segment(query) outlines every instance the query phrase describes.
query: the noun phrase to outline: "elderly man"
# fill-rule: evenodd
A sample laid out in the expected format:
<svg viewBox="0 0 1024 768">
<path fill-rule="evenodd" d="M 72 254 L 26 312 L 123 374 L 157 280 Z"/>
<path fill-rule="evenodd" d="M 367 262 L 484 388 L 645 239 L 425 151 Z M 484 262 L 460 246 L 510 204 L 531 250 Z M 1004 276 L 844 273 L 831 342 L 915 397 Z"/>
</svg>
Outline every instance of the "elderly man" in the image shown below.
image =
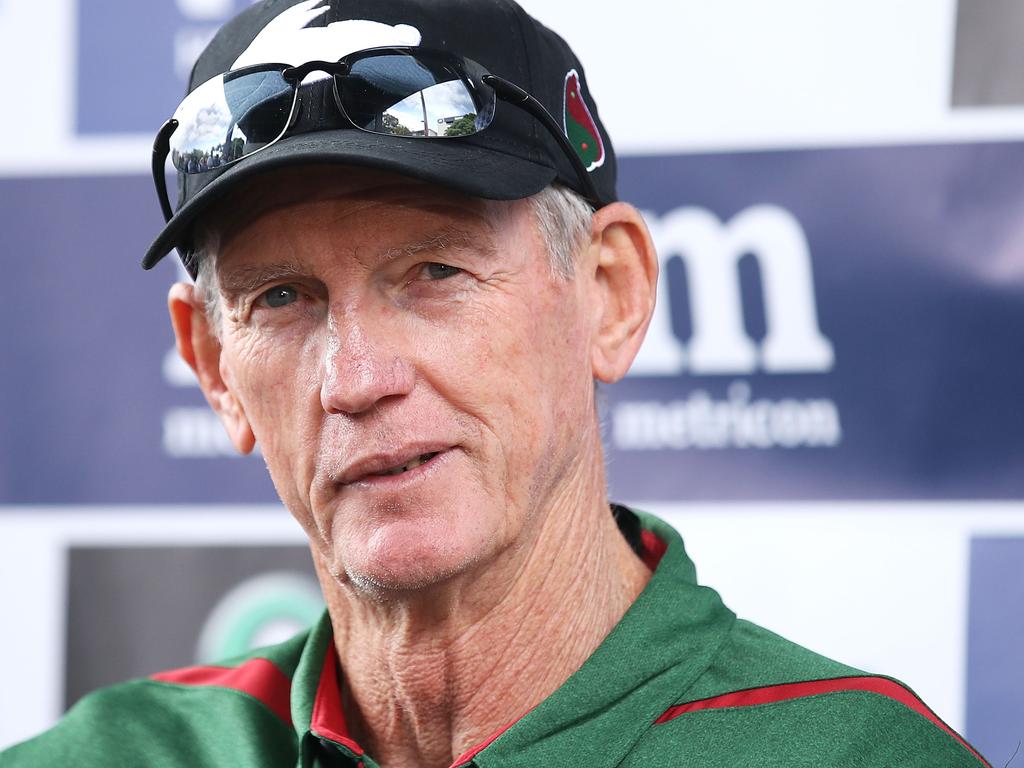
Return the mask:
<svg viewBox="0 0 1024 768">
<path fill-rule="evenodd" d="M 175 670 L 99 692 L 83 700 L 54 730 L 5 754 L 3 766 L 66 764 L 81 766 L 484 766 L 970 766 L 985 762 L 902 685 L 819 657 L 736 617 L 696 577 L 676 532 L 653 517 L 608 504 L 594 384 L 622 378 L 641 343 L 654 302 L 658 263 L 638 211 L 615 199 L 615 160 L 579 64 L 562 40 L 506 0 L 267 0 L 225 25 L 195 66 L 190 93 L 158 137 L 153 167 L 168 222 L 143 262 L 148 268 L 176 246 L 197 280 L 172 287 L 168 304 L 179 348 L 240 452 L 260 447 L 280 497 L 308 535 L 329 611 L 308 634 L 218 666 Z M 179 207 L 172 212 L 163 183 L 167 155 L 179 172 Z"/>
</svg>

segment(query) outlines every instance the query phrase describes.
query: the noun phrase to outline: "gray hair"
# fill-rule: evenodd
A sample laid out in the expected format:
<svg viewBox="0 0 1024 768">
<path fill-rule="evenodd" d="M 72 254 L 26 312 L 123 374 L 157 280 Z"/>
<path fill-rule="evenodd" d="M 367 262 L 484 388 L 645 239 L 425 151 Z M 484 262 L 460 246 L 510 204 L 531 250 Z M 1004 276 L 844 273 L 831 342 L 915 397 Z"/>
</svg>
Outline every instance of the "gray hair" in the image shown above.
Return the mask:
<svg viewBox="0 0 1024 768">
<path fill-rule="evenodd" d="M 581 195 L 566 187 L 559 185 L 551 185 L 528 199 L 543 240 L 547 247 L 551 266 L 555 274 L 565 279 L 570 279 L 574 273 L 576 258 L 589 236 L 593 209 Z"/>
<path fill-rule="evenodd" d="M 547 250 L 553 275 L 566 280 L 571 279 L 574 273 L 576 258 L 589 237 L 593 209 L 583 197 L 569 188 L 559 185 L 550 185 L 540 192 L 527 199 Z M 193 255 L 198 264 L 196 282 L 196 288 L 203 302 L 208 322 L 216 337 L 221 338 L 222 320 L 215 264 L 219 238 L 217 230 L 199 223 L 195 232 L 196 246 Z"/>
</svg>

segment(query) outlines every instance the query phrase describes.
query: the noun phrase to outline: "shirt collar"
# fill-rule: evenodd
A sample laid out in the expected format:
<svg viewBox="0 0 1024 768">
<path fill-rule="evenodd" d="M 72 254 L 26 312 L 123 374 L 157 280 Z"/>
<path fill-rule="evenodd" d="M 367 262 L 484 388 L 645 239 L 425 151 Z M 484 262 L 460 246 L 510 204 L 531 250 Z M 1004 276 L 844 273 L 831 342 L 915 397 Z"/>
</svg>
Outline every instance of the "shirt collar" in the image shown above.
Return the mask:
<svg viewBox="0 0 1024 768">
<path fill-rule="evenodd" d="M 663 711 L 672 705 L 709 666 L 736 619 L 713 590 L 697 585 L 694 565 L 686 555 L 682 540 L 672 527 L 651 515 L 637 513 L 645 533 L 646 552 L 651 553 L 651 534 L 667 546 L 646 588 L 593 654 L 560 688 L 473 759 L 480 768 L 563 764 L 569 754 L 573 765 L 616 766 Z"/>
<path fill-rule="evenodd" d="M 672 527 L 650 514 L 638 513 L 643 532 L 645 562 L 656 567 L 648 585 L 603 642 L 576 673 L 528 714 L 462 757 L 453 766 L 477 765 L 481 768 L 558 765 L 570 754 L 574 765 L 617 766 L 641 736 L 665 710 L 674 704 L 711 663 L 736 619 L 712 589 L 697 584 L 694 565 L 686 555 L 682 539 Z M 330 618 L 325 614 L 311 633 L 293 678 L 292 715 L 302 746 L 302 765 L 311 765 L 314 750 L 327 749 L 351 762 L 371 763 L 348 733 L 341 705 Z"/>
<path fill-rule="evenodd" d="M 337 656 L 333 646 L 333 630 L 329 615 L 326 611 L 311 631 L 293 677 L 291 710 L 300 745 L 300 766 L 307 768 L 311 765 L 325 763 L 356 764 L 365 758 L 362 748 L 351 738 L 345 719 L 340 693 Z M 314 761 L 314 756 L 326 751 L 336 759 Z"/>
</svg>

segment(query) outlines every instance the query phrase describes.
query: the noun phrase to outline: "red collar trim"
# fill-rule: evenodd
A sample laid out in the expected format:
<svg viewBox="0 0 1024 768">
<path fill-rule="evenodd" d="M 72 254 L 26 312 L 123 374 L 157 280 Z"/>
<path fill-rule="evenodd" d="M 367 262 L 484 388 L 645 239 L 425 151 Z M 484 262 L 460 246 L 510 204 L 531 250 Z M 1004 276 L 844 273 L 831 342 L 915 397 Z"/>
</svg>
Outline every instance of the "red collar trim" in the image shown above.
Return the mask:
<svg viewBox="0 0 1024 768">
<path fill-rule="evenodd" d="M 665 723 L 687 713 L 703 710 L 761 705 L 799 698 L 845 691 L 859 691 L 872 693 L 893 699 L 921 715 L 952 737 L 984 765 L 990 765 L 965 740 L 944 722 L 911 691 L 895 681 L 881 677 L 863 676 L 799 682 L 742 690 L 671 707 L 655 721 L 656 725 Z"/>
<path fill-rule="evenodd" d="M 333 647 L 328 647 L 315 698 L 310 728 L 316 735 L 328 738 L 346 747 L 359 757 L 365 752 L 349 735 L 341 704 L 337 660 Z M 651 571 L 655 571 L 668 547 L 667 543 L 651 531 L 641 530 L 642 551 L 641 558 Z M 452 764 L 451 768 L 458 768 L 467 764 L 520 720 L 522 716 L 498 730 L 485 740 L 460 755 Z"/>
<path fill-rule="evenodd" d="M 641 558 L 645 565 L 653 572 L 657 567 L 668 548 L 667 543 L 652 532 L 646 529 L 641 531 L 641 537 L 642 551 Z"/>
<path fill-rule="evenodd" d="M 291 680 L 269 660 L 261 658 L 253 658 L 234 668 L 215 666 L 199 666 L 174 669 L 152 675 L 151 679 L 165 683 L 193 686 L 211 686 L 227 688 L 247 694 L 261 702 L 290 727 L 292 721 L 290 708 L 291 690 Z"/>
<path fill-rule="evenodd" d="M 325 658 L 315 697 L 310 729 L 316 737 L 325 737 L 347 748 L 358 757 L 364 755 L 364 750 L 350 737 L 341 703 L 337 658 L 333 646 L 329 646 Z M 484 741 L 466 751 L 453 762 L 451 768 L 457 768 L 468 763 L 522 718 L 518 718 L 493 734 Z"/>
<path fill-rule="evenodd" d="M 310 729 L 317 737 L 325 737 L 347 748 L 357 756 L 364 755 L 364 750 L 350 737 L 341 703 L 337 658 L 333 645 L 328 645 L 315 697 Z"/>
</svg>

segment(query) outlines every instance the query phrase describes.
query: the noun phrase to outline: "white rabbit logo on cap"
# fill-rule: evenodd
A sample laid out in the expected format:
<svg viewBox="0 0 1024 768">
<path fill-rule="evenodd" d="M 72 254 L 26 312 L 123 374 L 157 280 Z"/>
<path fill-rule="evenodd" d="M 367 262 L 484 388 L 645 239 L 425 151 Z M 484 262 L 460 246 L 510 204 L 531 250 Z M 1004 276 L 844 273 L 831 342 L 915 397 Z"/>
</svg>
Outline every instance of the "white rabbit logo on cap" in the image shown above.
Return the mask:
<svg viewBox="0 0 1024 768">
<path fill-rule="evenodd" d="M 415 46 L 420 44 L 421 34 L 417 28 L 403 24 L 393 26 L 372 20 L 352 19 L 335 22 L 319 27 L 308 27 L 309 24 L 330 10 L 329 6 L 315 8 L 323 0 L 305 0 L 286 10 L 269 22 L 234 62 L 232 69 L 259 64 L 284 63 L 295 66 L 314 60 L 334 61 L 356 51 L 381 46 Z"/>
</svg>

